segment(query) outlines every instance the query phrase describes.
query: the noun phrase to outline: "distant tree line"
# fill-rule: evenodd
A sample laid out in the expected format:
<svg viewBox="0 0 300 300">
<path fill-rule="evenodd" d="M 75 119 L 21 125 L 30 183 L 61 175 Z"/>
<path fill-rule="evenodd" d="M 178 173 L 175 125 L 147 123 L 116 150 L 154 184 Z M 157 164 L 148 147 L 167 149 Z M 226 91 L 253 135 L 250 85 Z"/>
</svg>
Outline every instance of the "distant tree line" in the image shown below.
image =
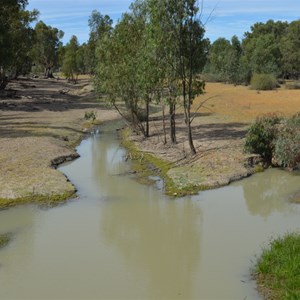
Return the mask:
<svg viewBox="0 0 300 300">
<path fill-rule="evenodd" d="M 249 84 L 251 77 L 255 74 L 272 74 L 275 78 L 296 79 L 300 78 L 300 20 L 294 21 L 290 23 L 270 20 L 265 23 L 256 23 L 251 27 L 251 31 L 245 33 L 242 42 L 234 35 L 230 41 L 224 38 L 220 38 L 213 42 L 209 47 L 206 66 L 203 71 L 209 78 L 219 81 L 224 81 L 237 84 L 244 83 Z"/>
<path fill-rule="evenodd" d="M 150 135 L 149 115 L 151 102 L 160 107 L 163 114 L 163 142 L 176 143 L 176 112 L 179 107 L 183 107 L 183 116 L 187 131 L 187 138 L 191 153 L 197 153 L 193 143 L 192 122 L 202 103 L 196 110 L 191 110 L 194 98 L 204 93 L 205 79 L 247 85 L 254 74 L 271 74 L 276 77 L 289 78 L 300 78 L 300 19 L 291 23 L 271 20 L 265 23 L 257 23 L 252 26 L 250 32 L 246 32 L 241 42 L 235 35 L 229 40 L 221 37 L 212 43 L 204 37 L 205 30 L 201 20 L 201 10 L 196 0 L 137 0 L 131 4 L 130 8 L 114 26 L 111 18 L 95 10 L 91 14 L 88 24 L 90 29 L 89 40 L 80 45 L 75 34 L 65 46 L 62 42 L 63 32 L 40 21 L 32 27 L 33 21 L 37 21 L 38 10 L 26 11 L 27 0 L 1 0 L 0 19 L 0 89 L 4 89 L 9 80 L 22 74 L 39 73 L 50 79 L 55 71 L 61 71 L 71 81 L 76 82 L 79 74 L 89 74 L 93 76 L 97 91 L 138 131 L 146 137 Z"/>
</svg>

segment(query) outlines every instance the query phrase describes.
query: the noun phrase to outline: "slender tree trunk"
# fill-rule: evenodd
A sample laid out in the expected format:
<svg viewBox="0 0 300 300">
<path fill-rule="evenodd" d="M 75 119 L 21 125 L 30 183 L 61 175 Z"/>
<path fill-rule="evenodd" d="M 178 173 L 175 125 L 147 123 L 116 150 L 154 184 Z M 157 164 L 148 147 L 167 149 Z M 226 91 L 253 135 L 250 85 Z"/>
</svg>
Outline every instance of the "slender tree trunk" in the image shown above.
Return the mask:
<svg viewBox="0 0 300 300">
<path fill-rule="evenodd" d="M 146 97 L 146 121 L 145 119 L 146 123 L 145 136 L 148 137 L 149 137 L 149 121 L 150 105 L 150 100 L 148 94 Z"/>
<path fill-rule="evenodd" d="M 176 113 L 175 115 L 176 109 L 176 105 L 172 99 L 169 105 L 170 124 L 170 135 L 171 141 L 174 145 L 176 142 L 176 124 L 175 119 Z"/>
<path fill-rule="evenodd" d="M 167 142 L 166 126 L 165 121 L 165 107 L 163 103 L 162 97 L 161 98 L 162 117 L 163 126 L 164 140 L 164 144 L 168 143 Z"/>
</svg>

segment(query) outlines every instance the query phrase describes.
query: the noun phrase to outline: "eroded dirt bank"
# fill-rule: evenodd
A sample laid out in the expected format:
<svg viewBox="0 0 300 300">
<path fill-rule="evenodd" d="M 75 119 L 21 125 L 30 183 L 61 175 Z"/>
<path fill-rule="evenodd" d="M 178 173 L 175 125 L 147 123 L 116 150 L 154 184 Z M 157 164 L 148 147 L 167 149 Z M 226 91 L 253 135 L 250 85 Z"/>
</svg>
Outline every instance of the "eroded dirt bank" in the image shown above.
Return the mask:
<svg viewBox="0 0 300 300">
<path fill-rule="evenodd" d="M 91 126 L 91 123 L 83 118 L 86 112 L 95 112 L 98 123 L 119 118 L 117 113 L 102 106 L 97 101 L 88 80 L 80 80 L 78 85 L 69 84 L 66 80 L 30 79 L 24 78 L 10 83 L 6 90 L 1 92 L 0 97 L 0 207 L 27 202 L 37 201 L 50 202 L 67 199 L 76 192 L 75 188 L 64 175 L 55 169 L 56 165 L 64 161 L 73 159 L 78 156 L 74 148 Z"/>
</svg>

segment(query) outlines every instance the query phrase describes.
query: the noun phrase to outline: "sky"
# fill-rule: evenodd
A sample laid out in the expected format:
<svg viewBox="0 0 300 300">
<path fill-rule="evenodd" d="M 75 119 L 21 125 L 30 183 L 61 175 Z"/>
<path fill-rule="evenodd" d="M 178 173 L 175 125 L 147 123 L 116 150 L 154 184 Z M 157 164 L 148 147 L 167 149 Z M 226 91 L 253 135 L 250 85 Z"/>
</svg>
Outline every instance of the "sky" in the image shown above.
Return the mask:
<svg viewBox="0 0 300 300">
<path fill-rule="evenodd" d="M 250 30 L 251 25 L 257 22 L 265 22 L 272 18 L 275 21 L 287 21 L 289 22 L 300 19 L 300 0 L 203 0 L 203 9 L 202 20 L 205 24 L 206 32 L 206 37 L 213 41 L 220 37 L 224 37 L 228 39 L 235 35 L 242 39 L 245 32 Z M 72 35 L 76 35 L 80 43 L 87 42 L 89 34 L 88 20 L 93 10 L 97 10 L 103 15 L 107 14 L 116 22 L 119 20 L 123 13 L 127 11 L 132 0 L 30 0 L 27 9 L 31 10 L 35 8 L 39 10 L 40 14 L 39 19 L 46 23 L 46 24 L 64 31 L 65 34 L 62 42 L 67 43 Z"/>
</svg>

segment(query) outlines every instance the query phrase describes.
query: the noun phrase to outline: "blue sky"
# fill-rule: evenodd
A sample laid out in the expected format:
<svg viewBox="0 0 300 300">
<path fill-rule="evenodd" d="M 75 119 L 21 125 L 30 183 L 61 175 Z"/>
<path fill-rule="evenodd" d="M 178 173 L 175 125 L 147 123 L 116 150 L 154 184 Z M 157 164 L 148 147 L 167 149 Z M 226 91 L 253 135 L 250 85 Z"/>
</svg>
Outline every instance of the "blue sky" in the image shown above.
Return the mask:
<svg viewBox="0 0 300 300">
<path fill-rule="evenodd" d="M 204 0 L 203 5 L 203 22 L 212 11 L 212 16 L 206 24 L 206 36 L 212 41 L 220 37 L 224 37 L 229 39 L 236 34 L 239 38 L 243 38 L 243 33 L 250 30 L 250 26 L 257 22 L 265 22 L 270 19 L 290 22 L 294 20 L 300 19 L 300 0 Z M 29 5 L 27 8 L 31 11 L 34 7 L 40 11 L 40 19 L 47 24 L 58 28 L 64 31 L 65 35 L 63 40 L 65 44 L 74 33 L 78 38 L 80 43 L 87 41 L 89 32 L 88 19 L 93 9 L 99 10 L 102 14 L 108 14 L 115 22 L 121 17 L 122 13 L 127 10 L 132 0 L 29 0 Z"/>
</svg>

